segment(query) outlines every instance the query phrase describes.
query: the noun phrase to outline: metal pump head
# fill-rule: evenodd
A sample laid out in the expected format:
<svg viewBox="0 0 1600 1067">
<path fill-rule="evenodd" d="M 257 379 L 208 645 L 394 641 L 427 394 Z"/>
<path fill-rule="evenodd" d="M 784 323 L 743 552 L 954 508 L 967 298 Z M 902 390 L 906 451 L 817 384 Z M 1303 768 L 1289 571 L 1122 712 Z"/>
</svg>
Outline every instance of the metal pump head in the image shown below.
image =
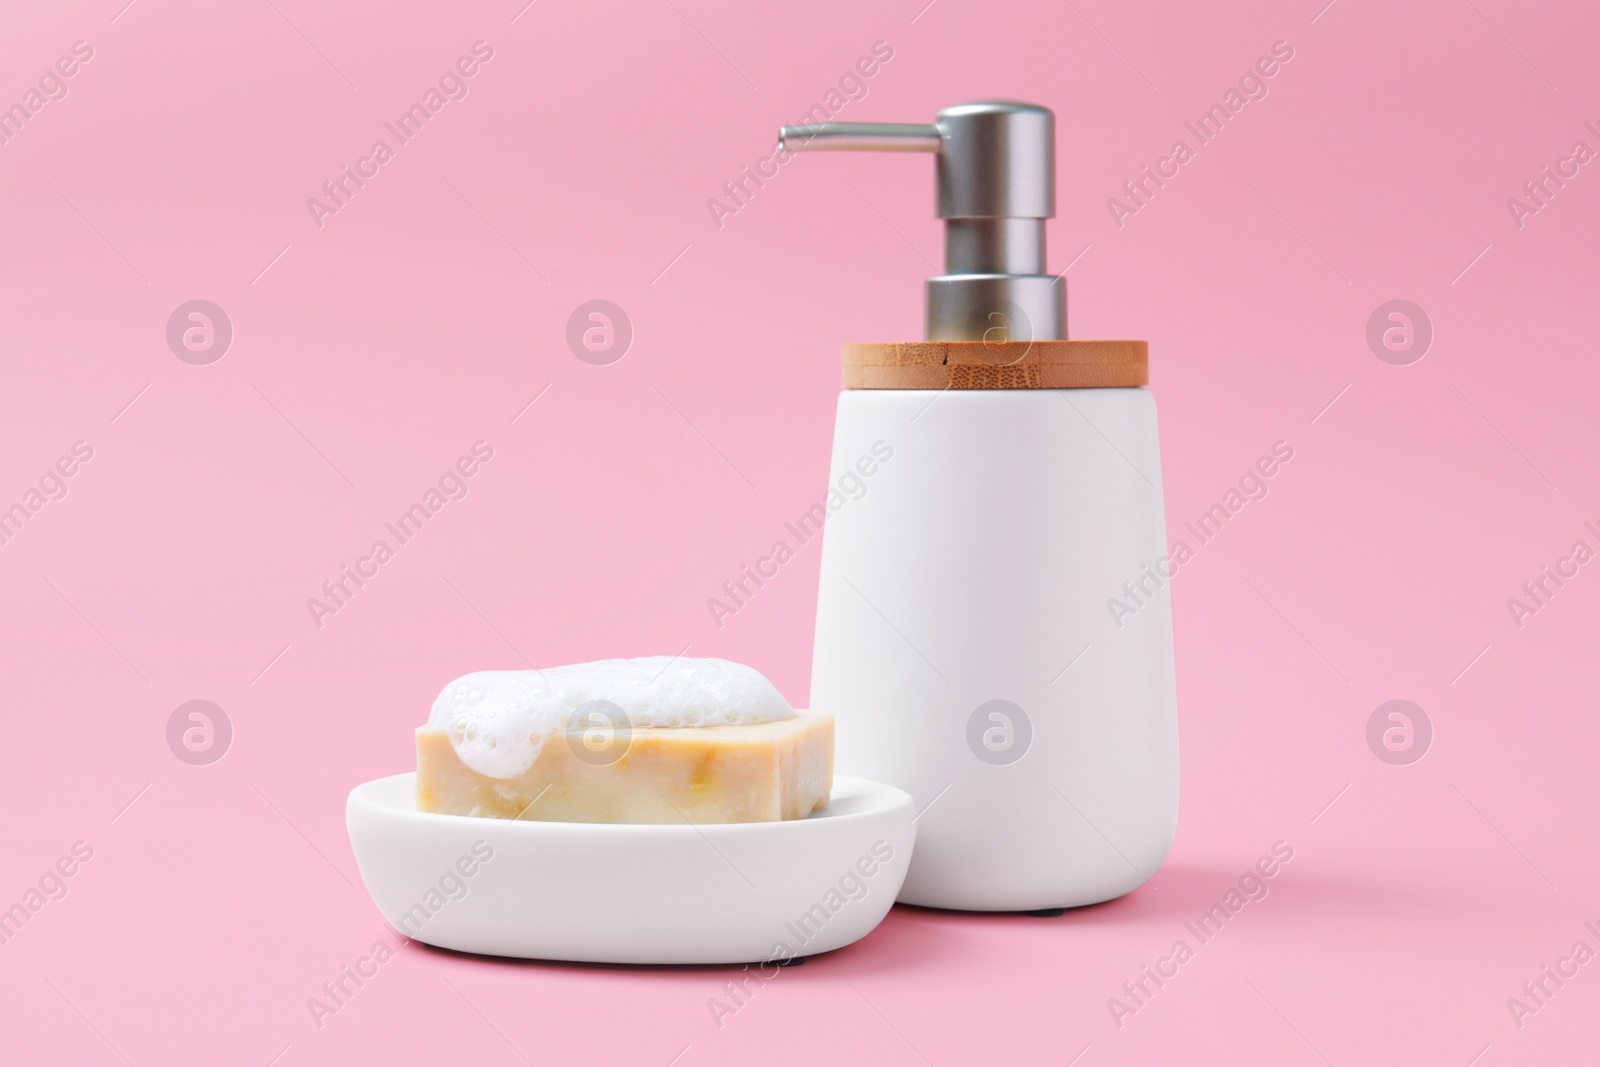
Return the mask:
<svg viewBox="0 0 1600 1067">
<path fill-rule="evenodd" d="M 782 127 L 779 144 L 791 151 L 859 150 L 936 153 L 938 216 L 945 220 L 945 274 L 927 279 L 926 335 L 929 341 L 1061 340 L 1066 338 L 1065 282 L 1045 272 L 1045 219 L 1054 216 L 1053 114 L 1048 108 L 1019 102 L 983 101 L 944 108 L 934 124 L 832 123 Z"/>
</svg>

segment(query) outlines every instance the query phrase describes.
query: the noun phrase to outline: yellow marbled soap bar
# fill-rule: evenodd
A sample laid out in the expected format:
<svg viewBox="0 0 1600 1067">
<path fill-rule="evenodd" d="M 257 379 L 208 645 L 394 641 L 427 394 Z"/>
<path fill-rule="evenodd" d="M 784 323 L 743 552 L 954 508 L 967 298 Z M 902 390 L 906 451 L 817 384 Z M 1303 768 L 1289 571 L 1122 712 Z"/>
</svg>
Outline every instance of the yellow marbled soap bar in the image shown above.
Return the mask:
<svg viewBox="0 0 1600 1067">
<path fill-rule="evenodd" d="M 828 801 L 833 777 L 833 717 L 814 711 L 796 711 L 792 717 L 769 722 L 711 726 L 635 728 L 612 743 L 626 746 L 622 753 L 594 755 L 583 732 L 559 730 L 546 739 L 531 767 L 515 778 L 493 778 L 478 773 L 462 763 L 446 730 L 434 724 L 417 729 L 417 806 L 419 811 L 494 818 L 574 822 L 635 823 L 741 823 L 803 818 Z"/>
</svg>

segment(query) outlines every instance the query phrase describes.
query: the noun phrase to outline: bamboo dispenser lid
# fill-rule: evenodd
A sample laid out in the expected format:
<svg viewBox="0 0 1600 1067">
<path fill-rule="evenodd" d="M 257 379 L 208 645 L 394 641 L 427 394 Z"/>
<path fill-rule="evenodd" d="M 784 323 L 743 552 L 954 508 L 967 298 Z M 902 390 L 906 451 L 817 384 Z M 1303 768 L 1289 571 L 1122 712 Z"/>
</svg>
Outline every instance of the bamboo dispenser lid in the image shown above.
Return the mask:
<svg viewBox="0 0 1600 1067">
<path fill-rule="evenodd" d="M 1134 387 L 1148 385 L 1148 342 L 1140 340 L 1050 340 L 1027 342 L 940 341 L 934 342 L 847 344 L 843 346 L 843 386 L 848 389 L 1046 389 Z"/>
</svg>

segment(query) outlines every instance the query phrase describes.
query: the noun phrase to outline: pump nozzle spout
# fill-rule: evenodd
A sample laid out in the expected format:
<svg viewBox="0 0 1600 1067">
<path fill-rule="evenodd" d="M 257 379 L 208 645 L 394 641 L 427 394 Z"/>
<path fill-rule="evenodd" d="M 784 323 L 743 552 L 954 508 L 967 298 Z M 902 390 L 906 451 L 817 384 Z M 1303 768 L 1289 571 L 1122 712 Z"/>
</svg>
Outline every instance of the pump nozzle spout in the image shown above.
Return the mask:
<svg viewBox="0 0 1600 1067">
<path fill-rule="evenodd" d="M 927 279 L 926 339 L 933 341 L 1020 340 L 1060 340 L 1066 338 L 1065 282 L 1046 272 L 1044 220 L 1054 216 L 1053 113 L 1047 108 L 1025 103 L 992 101 L 963 104 L 942 110 L 935 124 L 825 123 L 781 128 L 780 145 L 791 151 L 851 150 L 935 153 L 938 215 L 945 220 L 945 274 Z"/>
<path fill-rule="evenodd" d="M 942 142 L 939 126 L 931 124 L 831 123 L 782 127 L 780 131 L 780 145 L 791 151 L 820 151 L 843 150 L 906 152 L 937 152 Z"/>
</svg>

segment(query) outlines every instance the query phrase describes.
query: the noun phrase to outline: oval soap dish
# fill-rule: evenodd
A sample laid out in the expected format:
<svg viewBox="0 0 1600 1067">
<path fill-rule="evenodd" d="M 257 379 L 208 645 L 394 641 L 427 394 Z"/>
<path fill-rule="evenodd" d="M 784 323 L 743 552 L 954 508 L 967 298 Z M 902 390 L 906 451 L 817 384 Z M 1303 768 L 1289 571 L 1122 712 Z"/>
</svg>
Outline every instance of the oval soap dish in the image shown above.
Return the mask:
<svg viewBox="0 0 1600 1067">
<path fill-rule="evenodd" d="M 780 961 L 837 949 L 863 938 L 884 918 L 901 889 L 915 838 L 913 802 L 906 792 L 873 781 L 835 776 L 829 803 L 802 820 L 757 823 L 652 825 L 522 821 L 418 812 L 413 772 L 367 782 L 350 792 L 346 824 L 362 879 L 383 916 L 405 936 L 442 948 L 498 956 L 619 964 L 718 964 Z"/>
</svg>

